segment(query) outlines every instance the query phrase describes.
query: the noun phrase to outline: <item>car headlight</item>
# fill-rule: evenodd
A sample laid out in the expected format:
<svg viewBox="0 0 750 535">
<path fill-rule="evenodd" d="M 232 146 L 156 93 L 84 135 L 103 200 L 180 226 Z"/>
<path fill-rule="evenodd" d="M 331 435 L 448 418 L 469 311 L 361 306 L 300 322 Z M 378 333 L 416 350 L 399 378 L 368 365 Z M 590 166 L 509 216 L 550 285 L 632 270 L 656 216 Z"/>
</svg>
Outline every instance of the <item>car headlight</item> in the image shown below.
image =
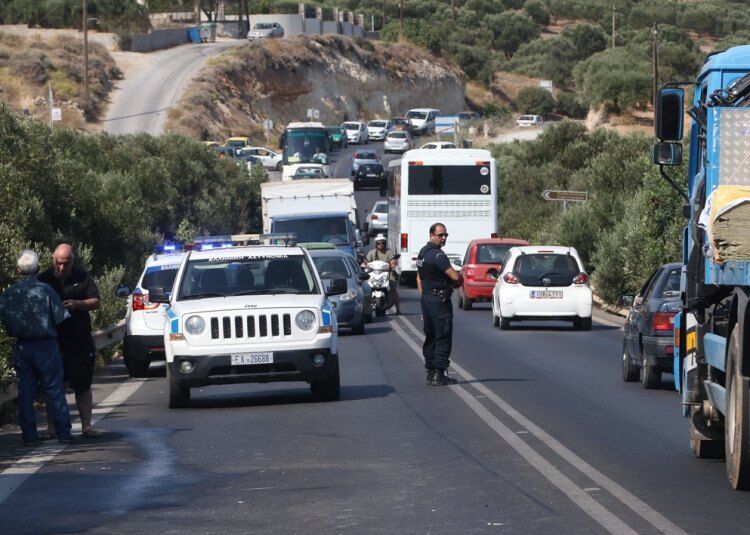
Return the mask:
<svg viewBox="0 0 750 535">
<path fill-rule="evenodd" d="M 314 313 L 308 310 L 305 310 L 298 313 L 295 319 L 297 326 L 304 331 L 308 331 L 312 330 L 315 325 L 316 318 Z"/>
<path fill-rule="evenodd" d="M 192 335 L 199 335 L 203 333 L 205 329 L 205 321 L 201 317 L 197 316 L 192 316 L 186 320 L 185 324 L 185 328 L 186 332 Z"/>
<path fill-rule="evenodd" d="M 342 293 L 339 297 L 340 301 L 350 301 L 356 299 L 357 295 L 356 291 L 352 289 L 343 294 Z"/>
</svg>

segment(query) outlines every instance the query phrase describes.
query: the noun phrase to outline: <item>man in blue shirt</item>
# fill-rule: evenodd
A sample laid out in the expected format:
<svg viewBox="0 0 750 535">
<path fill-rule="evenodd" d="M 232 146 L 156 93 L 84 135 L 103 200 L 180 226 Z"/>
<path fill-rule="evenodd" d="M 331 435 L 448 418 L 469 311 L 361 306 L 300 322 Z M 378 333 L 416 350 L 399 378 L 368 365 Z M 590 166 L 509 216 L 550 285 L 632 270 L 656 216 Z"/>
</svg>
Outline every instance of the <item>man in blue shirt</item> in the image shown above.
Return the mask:
<svg viewBox="0 0 750 535">
<path fill-rule="evenodd" d="M 34 251 L 24 250 L 19 257 L 17 264 L 19 274 L 23 277 L 21 281 L 11 286 L 0 295 L 0 320 L 4 325 L 9 336 L 17 339 L 12 355 L 17 377 L 18 395 L 18 412 L 24 445 L 33 446 L 40 444 L 36 424 L 36 415 L 33 407 L 38 386 L 42 386 L 60 443 L 71 443 L 77 441 L 70 435 L 71 423 L 63 383 L 63 368 L 61 355 L 56 340 L 56 326 L 69 316 L 57 295 L 52 288 L 36 279 L 39 269 L 39 257 Z"/>
</svg>

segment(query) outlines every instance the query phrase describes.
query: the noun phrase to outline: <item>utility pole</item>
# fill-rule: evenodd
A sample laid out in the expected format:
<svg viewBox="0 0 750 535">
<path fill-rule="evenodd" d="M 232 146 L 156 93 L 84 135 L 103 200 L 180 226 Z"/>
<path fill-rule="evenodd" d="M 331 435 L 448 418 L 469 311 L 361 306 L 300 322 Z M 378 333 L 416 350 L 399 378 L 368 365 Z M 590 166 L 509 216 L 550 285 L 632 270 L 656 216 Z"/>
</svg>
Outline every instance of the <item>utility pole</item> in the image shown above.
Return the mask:
<svg viewBox="0 0 750 535">
<path fill-rule="evenodd" d="M 404 25 L 403 27 L 403 14 L 404 0 L 400 0 L 400 31 L 403 36 Z"/>
<path fill-rule="evenodd" d="M 612 7 L 612 24 L 611 47 L 615 49 L 616 43 L 616 16 L 615 18 L 616 12 L 615 5 L 613 2 Z"/>
<path fill-rule="evenodd" d="M 88 27 L 87 4 L 88 0 L 83 0 L 83 26 L 84 48 L 84 87 L 85 107 L 88 108 L 89 102 L 89 73 L 88 50 Z"/>
<path fill-rule="evenodd" d="M 655 107 L 658 92 L 659 84 L 658 52 L 658 47 L 657 34 L 658 32 L 655 20 L 652 25 L 652 54 L 653 88 L 653 97 L 652 101 Z"/>
<path fill-rule="evenodd" d="M 49 119 L 49 125 L 51 129 L 53 126 L 53 96 L 51 84 L 50 82 L 48 85 L 48 97 Z"/>
</svg>

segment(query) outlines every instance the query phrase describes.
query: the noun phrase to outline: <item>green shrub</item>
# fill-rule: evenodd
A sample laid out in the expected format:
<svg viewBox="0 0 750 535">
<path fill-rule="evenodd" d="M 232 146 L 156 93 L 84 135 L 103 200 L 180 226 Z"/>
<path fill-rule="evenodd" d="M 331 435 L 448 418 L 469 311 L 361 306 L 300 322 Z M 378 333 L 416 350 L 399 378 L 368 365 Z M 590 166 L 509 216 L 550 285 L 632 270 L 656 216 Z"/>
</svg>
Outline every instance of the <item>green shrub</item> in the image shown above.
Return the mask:
<svg viewBox="0 0 750 535">
<path fill-rule="evenodd" d="M 561 93 L 556 97 L 555 109 L 556 113 L 575 119 L 582 119 L 586 117 L 588 112 L 588 107 L 584 104 L 572 93 Z"/>
<path fill-rule="evenodd" d="M 534 87 L 528 87 L 521 90 L 514 101 L 514 105 L 517 111 L 526 114 L 531 114 L 547 116 L 553 112 L 555 108 L 555 100 L 551 93 L 545 89 Z"/>
</svg>

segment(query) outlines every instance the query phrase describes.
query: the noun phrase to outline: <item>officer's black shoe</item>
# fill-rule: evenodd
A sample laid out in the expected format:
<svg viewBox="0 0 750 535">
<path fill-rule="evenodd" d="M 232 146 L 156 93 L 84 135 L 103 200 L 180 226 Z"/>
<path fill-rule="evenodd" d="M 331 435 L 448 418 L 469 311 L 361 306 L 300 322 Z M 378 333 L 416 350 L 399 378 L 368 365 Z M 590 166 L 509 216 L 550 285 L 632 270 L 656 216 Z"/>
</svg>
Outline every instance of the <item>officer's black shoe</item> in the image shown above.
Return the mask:
<svg viewBox="0 0 750 535">
<path fill-rule="evenodd" d="M 436 369 L 434 378 L 432 384 L 434 386 L 441 386 L 448 385 L 457 384 L 457 380 L 446 375 L 445 370 L 443 369 Z"/>
<path fill-rule="evenodd" d="M 433 385 L 433 384 L 435 377 L 436 370 L 433 368 L 429 368 L 428 367 L 427 372 L 426 384 L 429 386 Z"/>
</svg>

